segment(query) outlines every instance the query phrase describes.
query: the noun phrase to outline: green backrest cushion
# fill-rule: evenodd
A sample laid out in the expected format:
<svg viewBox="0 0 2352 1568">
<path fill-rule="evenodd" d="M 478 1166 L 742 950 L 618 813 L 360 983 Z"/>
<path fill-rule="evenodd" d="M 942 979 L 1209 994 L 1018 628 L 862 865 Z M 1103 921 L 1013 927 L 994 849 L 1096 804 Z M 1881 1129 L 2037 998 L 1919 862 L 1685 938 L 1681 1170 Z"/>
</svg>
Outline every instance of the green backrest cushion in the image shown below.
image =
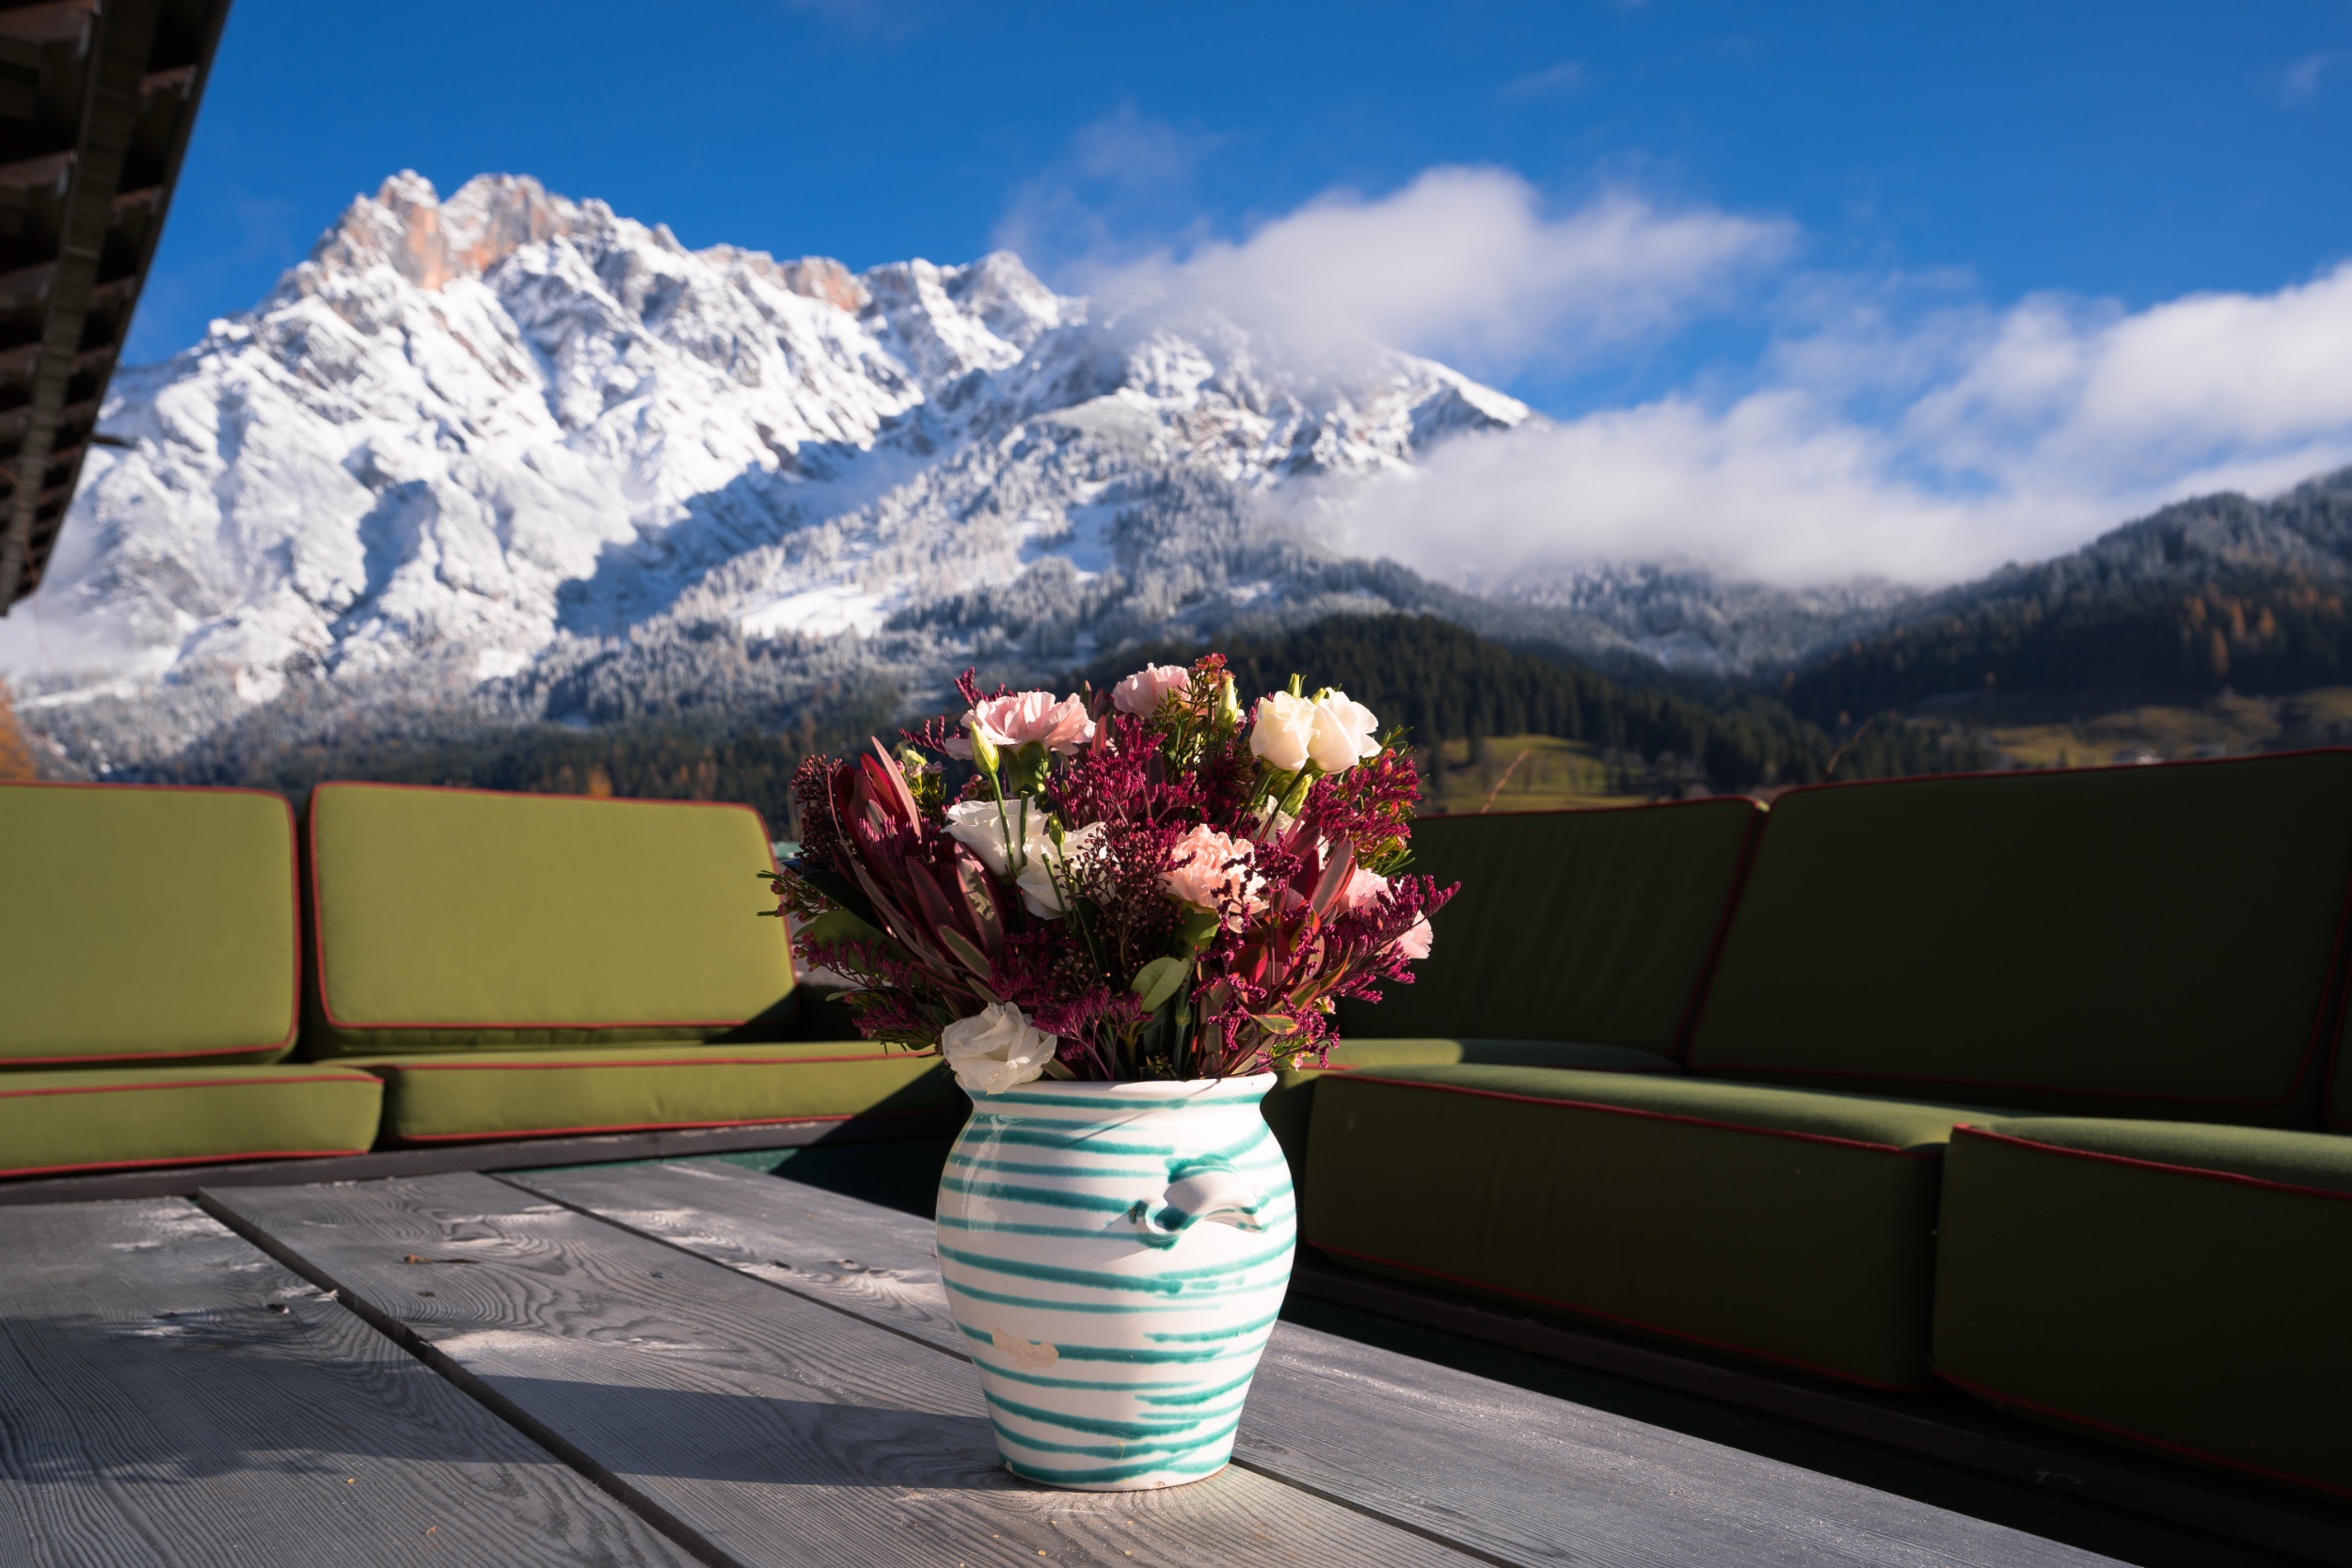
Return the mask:
<svg viewBox="0 0 2352 1568">
<path fill-rule="evenodd" d="M 8 783 L 0 790 L 0 1067 L 81 1066 L 161 1060 L 273 1063 L 292 1045 L 294 1033 L 297 936 L 293 816 L 283 797 L 261 791 Z"/>
<path fill-rule="evenodd" d="M 1723 924 L 1751 830 L 1762 813 L 1755 801 L 1735 797 L 1649 807 L 1425 818 L 1414 824 L 1414 870 L 1461 889 L 1433 919 L 1434 945 L 1410 986 L 1391 986 L 1377 1006 L 1343 1003 L 1340 1022 L 1343 1037 L 1514 1038 L 1624 1046 L 1672 1055 Z"/>
<path fill-rule="evenodd" d="M 331 783 L 312 790 L 307 816 L 314 954 L 304 1043 L 312 1055 L 760 1037 L 788 1024 L 794 975 L 783 922 L 758 917 L 773 901 L 756 874 L 774 865 L 764 823 L 748 806 L 602 800 Z"/>
<path fill-rule="evenodd" d="M 1789 793 L 1773 805 L 1687 1054 L 1691 1069 L 2015 1107 L 2294 1126 L 2316 1123 L 2318 1037 L 2329 1000 L 2352 863 L 2352 752 L 2339 750 L 2218 762 L 1826 786 Z"/>
</svg>

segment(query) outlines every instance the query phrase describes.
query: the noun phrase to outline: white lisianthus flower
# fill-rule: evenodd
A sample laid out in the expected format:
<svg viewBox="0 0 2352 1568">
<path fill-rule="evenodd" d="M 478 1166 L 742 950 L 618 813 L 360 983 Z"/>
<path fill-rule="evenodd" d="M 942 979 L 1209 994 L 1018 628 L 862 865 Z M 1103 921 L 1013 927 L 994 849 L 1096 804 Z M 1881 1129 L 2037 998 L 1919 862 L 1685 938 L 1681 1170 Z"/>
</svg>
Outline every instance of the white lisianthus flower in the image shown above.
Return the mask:
<svg viewBox="0 0 2352 1568">
<path fill-rule="evenodd" d="M 942 1033 L 941 1051 L 961 1086 L 971 1095 L 996 1094 L 1040 1077 L 1057 1048 L 1057 1037 L 1038 1031 L 1016 1005 L 993 1003 L 975 1015 L 951 1022 Z"/>
<path fill-rule="evenodd" d="M 1307 754 L 1327 775 L 1341 773 L 1363 760 L 1378 754 L 1380 747 L 1376 738 L 1377 720 L 1369 708 L 1349 699 L 1343 691 L 1333 689 L 1321 694 L 1311 705 L 1312 724 Z"/>
<path fill-rule="evenodd" d="M 1027 797 L 1009 797 L 1001 802 L 985 800 L 955 803 L 946 808 L 945 832 L 972 849 L 993 876 L 1009 880 L 1020 876 L 1036 844 L 1045 841 L 1046 810 L 1041 802 Z"/>
<path fill-rule="evenodd" d="M 1191 673 L 1184 665 L 1150 666 L 1120 681 L 1112 689 L 1112 704 L 1119 711 L 1145 719 L 1152 718 L 1169 696 L 1184 696 L 1189 689 Z"/>
<path fill-rule="evenodd" d="M 992 875 L 1017 887 L 1029 912 L 1043 917 L 1057 917 L 1067 912 L 1056 878 L 1070 882 L 1073 865 L 1097 846 L 1106 831 L 1099 822 L 1067 832 L 1059 847 L 1053 843 L 1046 806 L 1033 798 L 1016 797 L 1003 800 L 964 801 L 946 808 L 945 832 L 972 849 Z"/>
<path fill-rule="evenodd" d="M 1316 703 L 1285 691 L 1278 691 L 1259 700 L 1249 742 L 1252 752 L 1281 771 L 1295 771 L 1308 762 L 1316 726 Z"/>
<path fill-rule="evenodd" d="M 1097 822 L 1065 833 L 1063 843 L 1057 847 L 1041 829 L 1027 847 L 1027 861 L 1015 879 L 1025 907 L 1033 914 L 1053 919 L 1068 913 L 1062 888 L 1073 880 L 1073 866 L 1098 845 L 1105 831 L 1104 825 Z"/>
</svg>

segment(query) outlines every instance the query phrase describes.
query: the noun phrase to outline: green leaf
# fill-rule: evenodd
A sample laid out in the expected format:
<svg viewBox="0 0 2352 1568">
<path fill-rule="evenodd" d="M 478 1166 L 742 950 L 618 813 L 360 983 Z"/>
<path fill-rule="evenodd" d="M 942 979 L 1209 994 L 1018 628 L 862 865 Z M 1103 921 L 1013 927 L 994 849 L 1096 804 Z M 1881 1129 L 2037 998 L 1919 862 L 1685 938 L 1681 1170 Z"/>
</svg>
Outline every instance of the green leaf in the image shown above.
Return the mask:
<svg viewBox="0 0 2352 1568">
<path fill-rule="evenodd" d="M 978 977 L 985 979 L 991 974 L 993 967 L 984 953 L 961 934 L 946 926 L 937 926 L 934 929 L 943 945 Z"/>
<path fill-rule="evenodd" d="M 1270 1034 L 1278 1036 L 1286 1036 L 1296 1032 L 1301 1026 L 1296 1020 L 1279 1014 L 1251 1014 L 1252 1020 Z"/>
<path fill-rule="evenodd" d="M 846 909 L 835 909 L 819 914 L 803 926 L 800 934 L 804 941 L 834 942 L 885 940 L 883 933 L 871 924 Z"/>
<path fill-rule="evenodd" d="M 1214 940 L 1220 924 L 1220 916 L 1214 911 L 1188 908 L 1179 921 L 1179 936 L 1196 952 L 1205 949 Z"/>
<path fill-rule="evenodd" d="M 1172 997 L 1191 971 L 1188 959 L 1168 957 L 1152 960 L 1140 969 L 1131 983 L 1131 990 L 1138 996 L 1146 1012 L 1155 1012 Z"/>
</svg>

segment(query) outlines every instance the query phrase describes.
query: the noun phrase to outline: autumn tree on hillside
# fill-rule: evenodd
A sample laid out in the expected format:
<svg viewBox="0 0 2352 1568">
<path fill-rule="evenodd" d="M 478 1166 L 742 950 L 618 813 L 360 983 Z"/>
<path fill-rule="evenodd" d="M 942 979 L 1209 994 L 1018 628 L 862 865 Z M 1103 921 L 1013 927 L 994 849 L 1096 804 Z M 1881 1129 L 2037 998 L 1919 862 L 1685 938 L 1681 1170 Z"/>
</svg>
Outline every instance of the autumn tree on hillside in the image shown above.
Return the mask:
<svg viewBox="0 0 2352 1568">
<path fill-rule="evenodd" d="M 33 746 L 16 719 L 9 691 L 5 682 L 0 682 L 0 780 L 24 780 L 37 777 Z"/>
</svg>

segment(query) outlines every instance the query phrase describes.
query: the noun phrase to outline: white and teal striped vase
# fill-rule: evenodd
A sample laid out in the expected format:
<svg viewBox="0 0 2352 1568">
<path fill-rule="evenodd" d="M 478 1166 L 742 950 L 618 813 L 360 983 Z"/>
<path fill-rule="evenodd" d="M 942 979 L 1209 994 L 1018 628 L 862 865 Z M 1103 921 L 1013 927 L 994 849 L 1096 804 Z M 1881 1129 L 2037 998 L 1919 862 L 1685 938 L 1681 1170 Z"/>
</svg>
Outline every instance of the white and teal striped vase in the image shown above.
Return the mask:
<svg viewBox="0 0 2352 1568">
<path fill-rule="evenodd" d="M 1037 1082 L 981 1097 L 947 1159 L 937 1207 L 938 1257 L 952 1309 L 978 1370 L 997 1444 L 1009 1468 L 1024 1478 L 1073 1489 L 1126 1490 L 1168 1487 L 1208 1477 L 1228 1464 L 1244 1401 L 1289 1283 L 1295 1238 L 1295 1203 L 1286 1164 L 1259 1110 L 1273 1074 L 1236 1079 L 1120 1083 Z"/>
</svg>

